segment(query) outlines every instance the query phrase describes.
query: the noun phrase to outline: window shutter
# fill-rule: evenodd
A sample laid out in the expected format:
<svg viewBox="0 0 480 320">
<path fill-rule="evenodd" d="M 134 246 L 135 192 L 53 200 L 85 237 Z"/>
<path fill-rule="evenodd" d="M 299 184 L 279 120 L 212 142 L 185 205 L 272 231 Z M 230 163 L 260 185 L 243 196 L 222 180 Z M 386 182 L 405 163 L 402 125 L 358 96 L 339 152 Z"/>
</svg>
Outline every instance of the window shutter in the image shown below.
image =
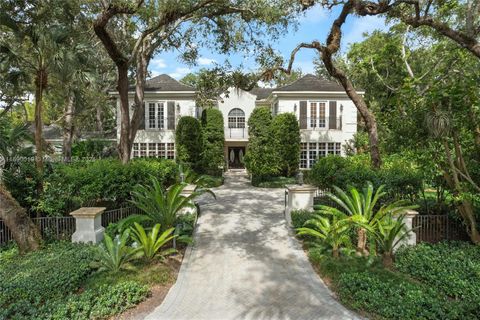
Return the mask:
<svg viewBox="0 0 480 320">
<path fill-rule="evenodd" d="M 146 116 L 147 118 L 148 112 L 145 106 L 146 105 L 144 101 L 143 106 L 143 116 L 141 117 L 139 125 L 138 130 L 145 130 Z M 147 121 L 148 123 L 148 120 Z"/>
<path fill-rule="evenodd" d="M 175 102 L 173 101 L 168 101 L 167 104 L 167 129 L 170 130 L 174 130 L 175 128 Z"/>
<path fill-rule="evenodd" d="M 338 128 L 337 127 L 337 102 L 335 101 L 330 101 L 329 104 L 329 129 L 340 129 Z"/>
<path fill-rule="evenodd" d="M 307 129 L 307 101 L 300 101 L 300 129 Z"/>
</svg>

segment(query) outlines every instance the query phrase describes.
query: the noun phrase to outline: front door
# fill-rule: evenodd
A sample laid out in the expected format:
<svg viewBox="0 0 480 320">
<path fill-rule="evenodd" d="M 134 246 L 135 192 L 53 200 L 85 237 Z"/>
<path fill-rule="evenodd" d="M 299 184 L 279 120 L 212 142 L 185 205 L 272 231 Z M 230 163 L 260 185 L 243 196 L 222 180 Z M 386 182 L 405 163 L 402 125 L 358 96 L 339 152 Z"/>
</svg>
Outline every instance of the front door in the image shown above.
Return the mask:
<svg viewBox="0 0 480 320">
<path fill-rule="evenodd" d="M 228 150 L 228 158 L 229 168 L 235 169 L 244 168 L 244 163 L 243 159 L 245 154 L 245 147 L 229 147 Z"/>
</svg>

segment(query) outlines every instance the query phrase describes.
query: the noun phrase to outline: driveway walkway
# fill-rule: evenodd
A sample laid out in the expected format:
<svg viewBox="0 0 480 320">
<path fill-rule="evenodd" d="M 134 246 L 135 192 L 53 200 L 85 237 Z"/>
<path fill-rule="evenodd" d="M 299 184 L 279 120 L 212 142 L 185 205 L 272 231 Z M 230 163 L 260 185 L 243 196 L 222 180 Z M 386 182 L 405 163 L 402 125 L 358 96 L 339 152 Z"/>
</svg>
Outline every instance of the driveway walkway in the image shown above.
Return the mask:
<svg viewBox="0 0 480 320">
<path fill-rule="evenodd" d="M 202 205 L 194 245 L 187 250 L 176 284 L 172 287 L 163 303 L 152 312 L 146 319 L 185 320 L 276 319 L 352 319 L 356 317 L 334 299 L 319 277 L 315 273 L 300 245 L 289 232 L 283 216 L 284 202 L 284 190 L 252 188 L 245 176 L 231 174 L 226 177 L 225 185 L 214 190 L 218 200 L 207 200 Z"/>
</svg>

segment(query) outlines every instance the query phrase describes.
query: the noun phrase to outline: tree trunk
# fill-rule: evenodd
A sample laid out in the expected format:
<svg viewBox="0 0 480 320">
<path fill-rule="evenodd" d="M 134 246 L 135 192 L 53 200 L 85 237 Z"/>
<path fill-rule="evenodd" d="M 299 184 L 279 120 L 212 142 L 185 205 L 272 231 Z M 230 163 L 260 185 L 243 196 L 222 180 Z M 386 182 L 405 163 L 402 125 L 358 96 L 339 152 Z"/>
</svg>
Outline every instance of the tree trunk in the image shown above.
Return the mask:
<svg viewBox="0 0 480 320">
<path fill-rule="evenodd" d="M 480 234 L 477 228 L 477 223 L 475 213 L 471 204 L 469 200 L 464 199 L 459 202 L 456 205 L 464 221 L 467 228 L 467 232 L 469 235 L 472 242 L 477 245 L 480 245 Z M 444 141 L 445 153 L 447 160 L 447 162 L 450 168 L 451 174 L 447 174 L 446 180 L 453 192 L 454 197 L 457 197 L 463 193 L 462 185 L 461 185 L 457 171 L 448 142 L 445 138 Z M 459 157 L 458 152 L 461 152 L 460 148 L 456 146 L 457 158 Z"/>
<path fill-rule="evenodd" d="M 382 262 L 384 267 L 389 269 L 392 268 L 393 264 L 393 254 L 390 252 L 384 252 L 382 256 Z"/>
<path fill-rule="evenodd" d="M 130 110 L 128 96 L 128 63 L 122 64 L 117 64 L 118 77 L 117 82 L 117 90 L 119 94 L 120 100 L 120 117 L 121 121 L 120 126 L 120 138 L 118 148 L 119 157 L 123 164 L 129 163 L 130 158 L 132 145 L 129 138 L 131 129 L 130 122 Z"/>
<path fill-rule="evenodd" d="M 145 38 L 143 42 L 142 46 L 137 55 L 136 72 L 135 95 L 134 102 L 135 100 L 135 107 L 133 113 L 131 122 L 131 126 L 129 138 L 130 143 L 132 146 L 138 129 L 142 119 L 145 115 L 144 104 L 144 88 L 145 88 L 148 65 L 150 61 L 151 57 L 151 53 L 149 43 L 149 38 Z"/>
<path fill-rule="evenodd" d="M 369 137 L 371 161 L 373 168 L 380 168 L 382 163 L 379 147 L 379 143 L 376 118 L 374 114 L 369 109 L 365 101 L 361 95 L 357 93 L 352 83 L 344 71 L 336 67 L 333 62 L 333 56 L 337 53 L 340 48 L 342 33 L 341 28 L 353 8 L 351 1 L 350 3 L 345 4 L 339 17 L 334 22 L 327 40 L 327 47 L 317 47 L 321 55 L 321 58 L 329 74 L 340 82 L 349 98 L 352 100 L 365 123 Z"/>
<path fill-rule="evenodd" d="M 363 228 L 359 228 L 357 231 L 357 246 L 356 250 L 358 255 L 363 256 L 368 256 L 369 253 L 367 249 L 366 251 L 367 237 L 367 233 L 365 229 Z"/>
<path fill-rule="evenodd" d="M 25 209 L 21 207 L 18 203 L 4 187 L 5 186 L 0 185 L 0 217 L 12 233 L 14 239 L 18 246 L 19 251 L 21 254 L 39 249 L 41 245 L 41 234 L 36 225 L 32 222 Z"/>
<path fill-rule="evenodd" d="M 46 73 L 44 69 L 40 68 L 36 73 L 35 84 L 35 140 L 36 156 L 35 158 L 36 166 L 39 171 L 43 171 L 43 142 L 42 137 L 43 123 L 42 118 L 43 108 L 42 104 L 43 96 L 43 92 L 46 85 Z"/>
<path fill-rule="evenodd" d="M 103 133 L 103 123 L 102 110 L 100 105 L 97 105 L 96 108 L 96 127 L 98 132 Z"/>
<path fill-rule="evenodd" d="M 338 247 L 334 247 L 332 250 L 332 254 L 334 258 L 339 258 L 339 256 L 340 256 Z"/>
<path fill-rule="evenodd" d="M 74 128 L 73 120 L 74 116 L 73 115 L 75 111 L 74 108 L 75 108 L 74 103 L 74 99 L 73 95 L 70 95 L 65 109 L 65 119 L 63 131 L 63 161 L 67 163 L 71 162 L 72 152 L 72 147 Z"/>
</svg>

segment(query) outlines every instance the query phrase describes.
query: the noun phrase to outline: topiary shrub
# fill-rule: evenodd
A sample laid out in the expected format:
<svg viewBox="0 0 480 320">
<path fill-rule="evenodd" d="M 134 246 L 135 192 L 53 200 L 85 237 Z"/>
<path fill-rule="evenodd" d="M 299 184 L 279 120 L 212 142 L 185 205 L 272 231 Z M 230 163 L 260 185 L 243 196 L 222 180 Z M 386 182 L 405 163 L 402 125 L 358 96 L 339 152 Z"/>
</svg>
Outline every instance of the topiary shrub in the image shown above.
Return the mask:
<svg viewBox="0 0 480 320">
<path fill-rule="evenodd" d="M 280 167 L 281 174 L 285 176 L 291 177 L 297 172 L 299 167 L 300 147 L 300 131 L 298 121 L 293 113 L 283 113 L 274 117 L 271 125 L 271 129 L 273 137 L 273 145 L 278 155 L 278 160 Z"/>
<path fill-rule="evenodd" d="M 71 164 L 57 164 L 53 169 L 53 173 L 46 178 L 44 184 L 44 191 L 41 196 L 37 210 L 48 215 L 62 215 L 81 206 L 106 206 L 110 208 L 116 208 L 128 205 L 134 186 L 138 184 L 149 184 L 151 175 L 156 177 L 165 187 L 174 183 L 177 175 L 177 167 L 174 161 L 154 158 L 147 158 L 143 159 L 135 159 L 124 165 L 117 159 L 106 159 L 87 162 L 75 162 Z"/>
<path fill-rule="evenodd" d="M 209 174 L 217 175 L 221 175 L 222 171 L 218 168 L 224 166 L 224 126 L 223 115 L 220 110 L 211 108 L 203 110 L 201 123 L 202 125 L 203 146 L 202 163 L 202 170 Z"/>
<path fill-rule="evenodd" d="M 203 149 L 202 132 L 200 123 L 196 118 L 189 116 L 182 116 L 178 122 L 175 133 L 175 140 L 177 152 L 176 157 L 177 161 L 190 167 L 195 171 L 199 171 L 201 168 Z"/>
<path fill-rule="evenodd" d="M 268 107 L 259 107 L 254 109 L 248 121 L 249 135 L 249 145 L 244 159 L 246 168 L 252 175 L 252 184 L 257 185 L 265 177 L 274 176 L 278 175 L 280 171 L 279 158 L 274 145 L 271 129 L 272 116 Z"/>
</svg>

